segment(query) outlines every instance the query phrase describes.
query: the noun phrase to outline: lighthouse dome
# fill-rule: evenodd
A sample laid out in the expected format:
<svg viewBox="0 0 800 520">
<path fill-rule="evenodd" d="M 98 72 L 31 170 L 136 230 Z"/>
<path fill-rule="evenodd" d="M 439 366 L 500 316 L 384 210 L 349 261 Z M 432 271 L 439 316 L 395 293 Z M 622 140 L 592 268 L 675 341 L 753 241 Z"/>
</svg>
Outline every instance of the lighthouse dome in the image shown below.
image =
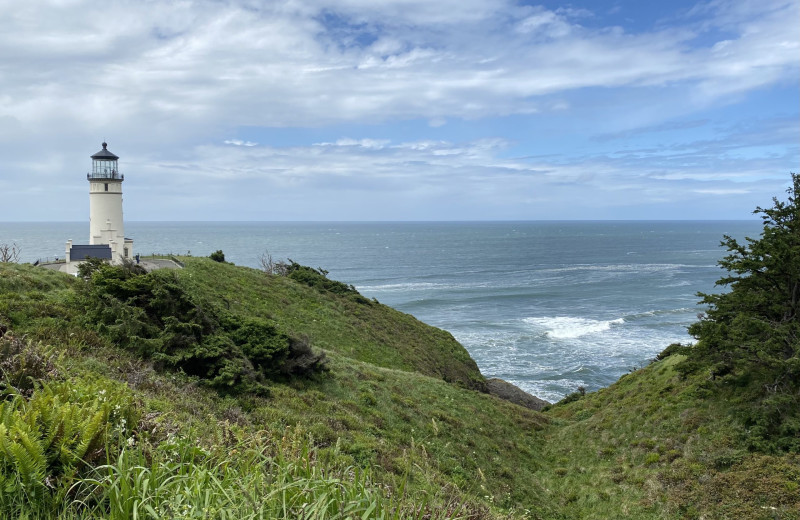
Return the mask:
<svg viewBox="0 0 800 520">
<path fill-rule="evenodd" d="M 107 143 L 103 141 L 102 145 L 102 149 L 90 157 L 93 159 L 106 160 L 116 160 L 120 158 L 114 154 L 107 149 Z"/>
</svg>

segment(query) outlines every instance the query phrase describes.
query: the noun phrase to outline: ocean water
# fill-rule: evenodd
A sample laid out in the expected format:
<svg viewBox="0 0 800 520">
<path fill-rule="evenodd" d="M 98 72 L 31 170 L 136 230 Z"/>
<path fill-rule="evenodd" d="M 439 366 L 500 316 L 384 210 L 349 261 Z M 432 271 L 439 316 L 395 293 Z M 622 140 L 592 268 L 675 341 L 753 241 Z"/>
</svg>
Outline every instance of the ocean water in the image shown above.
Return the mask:
<svg viewBox="0 0 800 520">
<path fill-rule="evenodd" d="M 696 293 L 716 291 L 714 283 L 722 273 L 716 263 L 726 252 L 719 245 L 723 235 L 758 237 L 760 221 L 707 221 L 599 222 L 571 221 L 565 222 L 326 223 L 194 222 L 126 222 L 126 234 L 135 240 L 135 252 L 205 255 L 220 248 L 233 263 L 258 268 L 260 256 L 267 251 L 276 259 L 288 259 L 329 270 L 329 277 L 353 285 L 363 294 L 450 332 L 467 348 L 486 376 L 502 378 L 544 399 L 555 401 L 582 386 L 590 391 L 611 384 L 623 374 L 644 365 L 671 343 L 691 341 L 686 329 L 701 311 Z M 0 243 L 16 242 L 22 249 L 23 262 L 63 255 L 64 242 L 69 238 L 85 243 L 88 223 L 0 223 Z"/>
</svg>

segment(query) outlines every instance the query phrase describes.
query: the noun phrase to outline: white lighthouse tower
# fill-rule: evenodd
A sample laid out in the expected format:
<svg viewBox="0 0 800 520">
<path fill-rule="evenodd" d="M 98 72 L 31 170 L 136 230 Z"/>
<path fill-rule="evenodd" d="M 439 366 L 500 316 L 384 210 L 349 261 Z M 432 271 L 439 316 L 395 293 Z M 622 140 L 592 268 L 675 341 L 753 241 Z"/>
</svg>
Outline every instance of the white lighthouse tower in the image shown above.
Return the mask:
<svg viewBox="0 0 800 520">
<path fill-rule="evenodd" d="M 66 252 L 67 271 L 72 273 L 77 267 L 76 263 L 89 258 L 100 258 L 109 260 L 113 264 L 118 264 L 133 257 L 133 240 L 125 238 L 122 205 L 122 183 L 125 177 L 119 172 L 118 157 L 107 149 L 107 142 L 102 142 L 102 150 L 91 156 L 93 169 L 86 175 L 89 182 L 90 223 L 89 245 L 74 245 L 70 239 L 67 243 Z"/>
<path fill-rule="evenodd" d="M 107 143 L 102 142 L 102 150 L 92 155 L 92 170 L 86 175 L 90 185 L 90 245 L 102 245 L 106 244 L 110 246 L 112 263 L 119 263 L 124 259 L 131 259 L 133 241 L 125 238 L 122 205 L 122 183 L 125 177 L 119 172 L 118 157 L 107 149 Z"/>
</svg>

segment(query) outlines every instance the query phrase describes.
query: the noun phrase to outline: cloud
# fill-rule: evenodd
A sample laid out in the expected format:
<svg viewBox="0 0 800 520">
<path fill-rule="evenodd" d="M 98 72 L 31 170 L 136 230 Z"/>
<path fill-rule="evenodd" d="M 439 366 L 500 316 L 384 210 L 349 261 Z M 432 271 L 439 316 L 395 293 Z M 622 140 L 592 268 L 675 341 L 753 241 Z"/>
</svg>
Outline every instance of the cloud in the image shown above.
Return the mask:
<svg viewBox="0 0 800 520">
<path fill-rule="evenodd" d="M 362 139 L 342 138 L 334 142 L 327 142 L 315 143 L 315 146 L 338 146 L 343 147 L 357 146 L 362 148 L 375 149 L 380 149 L 385 147 L 390 141 L 385 139 L 381 140 L 371 139 Z"/>
<path fill-rule="evenodd" d="M 708 119 L 701 120 L 677 120 L 667 121 L 654 125 L 628 129 L 620 132 L 602 134 L 595 137 L 598 141 L 608 141 L 622 139 L 628 139 L 634 136 L 647 134 L 687 130 L 702 127 L 710 123 Z"/>
<path fill-rule="evenodd" d="M 782 161 L 761 156 L 745 159 L 729 157 L 735 147 L 717 147 L 714 142 L 699 141 L 670 149 L 636 150 L 571 157 L 516 157 L 511 153 L 516 143 L 503 139 L 482 139 L 460 142 L 424 140 L 400 142 L 344 137 L 332 142 L 286 147 L 258 146 L 250 147 L 198 146 L 185 159 L 163 162 L 139 172 L 138 183 L 146 186 L 151 179 L 186 178 L 205 186 L 210 193 L 237 192 L 237 207 L 258 214 L 256 208 L 264 208 L 263 219 L 321 219 L 326 213 L 335 219 L 379 220 L 432 218 L 475 219 L 476 211 L 485 218 L 563 218 L 565 200 L 572 201 L 568 211 L 573 217 L 600 218 L 611 208 L 637 207 L 641 218 L 654 218 L 649 206 L 693 202 L 698 206 L 683 212 L 681 218 L 710 217 L 700 200 L 702 196 L 724 197 L 739 196 L 761 197 L 759 203 L 780 190 L 786 173 L 774 166 Z M 748 204 L 736 216 L 745 219 L 754 204 Z M 297 205 L 304 199 L 315 203 Z M 199 200 L 191 206 L 203 207 Z"/>
<path fill-rule="evenodd" d="M 259 143 L 248 141 L 244 141 L 237 139 L 229 139 L 224 141 L 224 144 L 228 144 L 238 146 L 245 146 L 250 147 L 255 146 Z"/>
<path fill-rule="evenodd" d="M 34 125 L 61 116 L 98 130 L 125 121 L 194 125 L 204 121 L 233 125 L 294 126 L 328 124 L 339 121 L 384 121 L 399 117 L 472 118 L 501 114 L 526 113 L 539 108 L 534 98 L 556 92 L 581 88 L 656 85 L 690 82 L 698 99 L 711 99 L 781 81 L 796 72 L 798 3 L 777 1 L 756 2 L 710 3 L 704 11 L 711 21 L 684 29 L 632 34 L 616 29 L 586 29 L 576 23 L 585 13 L 522 7 L 510 2 L 473 1 L 469 3 L 399 0 L 379 3 L 366 1 L 250 4 L 243 2 L 108 2 L 100 9 L 89 1 L 51 2 L 35 0 L 8 5 L 0 26 L 5 114 Z M 712 45 L 694 46 L 690 43 L 706 26 L 727 31 L 731 37 Z M 348 41 L 354 31 L 368 32 L 375 36 L 363 45 Z M 127 21 L 123 24 L 109 24 L 108 19 Z"/>
<path fill-rule="evenodd" d="M 702 194 L 721 195 L 742 194 L 746 194 L 751 193 L 752 190 L 748 189 L 737 188 L 733 189 L 695 189 L 691 191 Z"/>
<path fill-rule="evenodd" d="M 553 11 L 546 10 L 541 7 L 537 7 L 534 12 L 518 22 L 515 28 L 516 31 L 525 34 L 535 34 L 540 37 L 550 39 L 560 38 L 568 35 L 572 32 L 573 27 L 565 17 Z"/>
<path fill-rule="evenodd" d="M 158 2 L 32 0 L 6 4 L 0 22 L 0 147 L 3 190 L 15 196 L 50 189 L 60 193 L 82 193 L 69 179 L 85 168 L 87 144 L 107 139 L 128 170 L 156 182 L 168 193 L 186 198 L 220 196 L 235 208 L 244 178 L 268 189 L 308 189 L 307 198 L 337 192 L 376 194 L 371 213 L 395 212 L 391 198 L 401 193 L 406 209 L 428 200 L 430 214 L 476 215 L 475 208 L 486 206 L 487 215 L 542 216 L 548 197 L 563 208 L 572 188 L 596 206 L 589 191 L 650 194 L 687 192 L 685 183 L 717 182 L 712 191 L 782 172 L 797 161 L 796 109 L 777 132 L 764 128 L 719 130 L 712 116 L 700 112 L 738 103 L 760 92 L 797 83 L 800 3 L 783 0 L 709 1 L 654 28 L 611 26 L 602 21 L 609 10 L 551 9 L 510 0 L 359 0 Z M 569 118 L 580 119 L 567 152 L 540 148 L 550 133 L 563 132 Z M 672 133 L 692 130 L 705 135 L 671 140 Z M 58 207 L 58 197 L 41 197 L 42 207 Z M 357 214 L 359 198 L 352 198 L 348 214 Z M 277 129 L 268 140 L 258 135 L 262 129 Z M 643 142 L 655 135 L 665 138 L 663 143 Z M 157 201 L 163 195 L 152 188 L 147 195 Z"/>
</svg>

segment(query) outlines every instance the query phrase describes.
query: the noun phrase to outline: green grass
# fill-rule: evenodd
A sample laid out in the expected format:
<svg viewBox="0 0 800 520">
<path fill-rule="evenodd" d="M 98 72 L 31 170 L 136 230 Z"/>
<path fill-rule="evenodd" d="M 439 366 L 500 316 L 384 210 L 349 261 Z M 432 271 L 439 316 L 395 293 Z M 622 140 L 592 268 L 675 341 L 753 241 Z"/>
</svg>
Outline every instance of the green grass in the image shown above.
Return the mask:
<svg viewBox="0 0 800 520">
<path fill-rule="evenodd" d="M 195 294 L 210 305 L 246 315 L 266 317 L 274 321 L 280 329 L 294 336 L 307 336 L 314 346 L 377 366 L 417 372 L 461 384 L 470 388 L 481 388 L 484 381 L 475 363 L 464 348 L 447 332 L 424 324 L 412 316 L 375 302 L 361 303 L 356 299 L 317 290 L 284 277 L 267 275 L 259 271 L 215 262 L 202 258 L 182 258 L 187 267 L 178 272 L 179 280 Z"/>
<path fill-rule="evenodd" d="M 675 354 L 620 379 L 616 384 L 537 414 L 480 392 L 482 377 L 464 349 L 449 335 L 385 306 L 319 290 L 283 277 L 202 259 L 182 258 L 187 267 L 177 273 L 180 284 L 199 302 L 237 315 L 267 319 L 287 335 L 308 338 L 313 348 L 326 350 L 330 372 L 311 377 L 269 381 L 269 396 L 220 395 L 197 378 L 159 368 L 116 345 L 84 323 L 75 309 L 75 291 L 81 280 L 30 266 L 0 265 L 0 324 L 9 326 L 26 347 L 6 350 L 1 383 L 18 385 L 17 410 L 46 387 L 66 381 L 84 395 L 100 384 L 135 407 L 136 424 L 126 436 L 107 435 L 103 460 L 76 466 L 71 473 L 56 464 L 47 492 L 32 499 L 23 492 L 0 493 L 0 518 L 134 518 L 134 509 L 141 518 L 426 518 L 517 519 L 628 518 L 654 519 L 713 518 L 800 519 L 800 460 L 793 454 L 769 455 L 748 450 L 747 433 L 731 412 L 728 398 L 711 393 L 705 373 L 682 377 L 677 368 L 684 358 Z M 63 407 L 88 406 L 91 401 L 65 401 Z M 14 475 L 11 466 L 4 466 L 4 479 Z M 33 385 L 18 384 L 29 373 Z"/>
<path fill-rule="evenodd" d="M 623 377 L 614 385 L 567 404 L 554 406 L 548 413 L 554 423 L 544 439 L 542 484 L 565 518 L 727 518 L 800 519 L 800 468 L 798 455 L 768 456 L 747 451 L 744 430 L 733 418 L 731 406 L 725 399 L 710 399 L 706 387 L 708 377 L 704 374 L 685 379 L 674 369 L 685 357 L 674 355 Z"/>
</svg>

